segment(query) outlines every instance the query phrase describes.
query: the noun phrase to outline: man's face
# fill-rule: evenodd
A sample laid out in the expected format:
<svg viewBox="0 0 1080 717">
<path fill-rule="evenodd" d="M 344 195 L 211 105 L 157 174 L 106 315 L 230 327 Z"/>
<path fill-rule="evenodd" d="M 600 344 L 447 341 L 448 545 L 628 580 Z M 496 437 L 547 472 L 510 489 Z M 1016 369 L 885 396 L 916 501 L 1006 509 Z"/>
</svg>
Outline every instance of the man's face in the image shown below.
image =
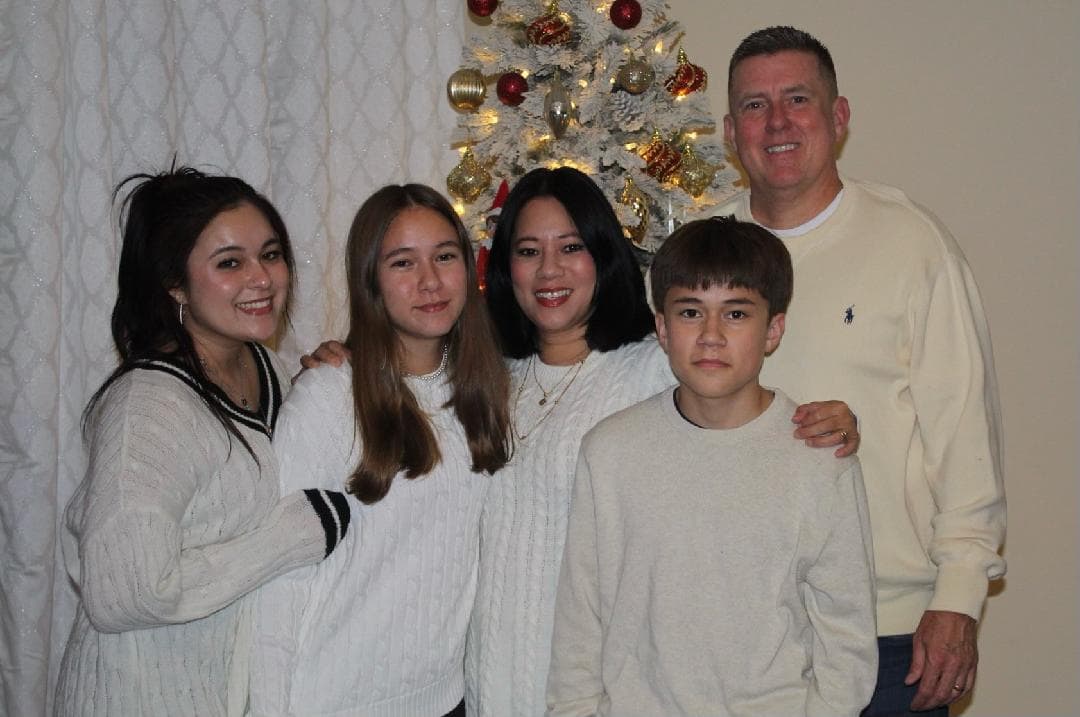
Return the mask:
<svg viewBox="0 0 1080 717">
<path fill-rule="evenodd" d="M 753 193 L 766 201 L 775 198 L 797 199 L 824 189 L 833 182 L 840 188 L 835 159 L 835 145 L 846 129 L 850 113 L 846 98 L 833 98 L 829 87 L 821 74 L 817 58 L 811 53 L 800 51 L 783 51 L 775 54 L 750 57 L 736 65 L 729 95 L 729 113 L 724 119 L 725 139 L 733 145 L 749 177 Z"/>
</svg>

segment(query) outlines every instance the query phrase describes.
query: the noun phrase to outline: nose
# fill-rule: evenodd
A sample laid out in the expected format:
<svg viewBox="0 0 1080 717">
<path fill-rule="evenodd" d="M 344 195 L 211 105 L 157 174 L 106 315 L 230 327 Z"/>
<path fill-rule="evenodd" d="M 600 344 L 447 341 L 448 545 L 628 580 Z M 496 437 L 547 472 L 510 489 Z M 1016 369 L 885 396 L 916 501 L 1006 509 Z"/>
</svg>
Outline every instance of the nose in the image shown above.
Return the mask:
<svg viewBox="0 0 1080 717">
<path fill-rule="evenodd" d="M 438 268 L 433 263 L 422 262 L 419 266 L 418 285 L 421 291 L 434 291 L 440 288 L 442 283 Z"/>
<path fill-rule="evenodd" d="M 538 277 L 545 278 L 551 278 L 560 275 L 562 271 L 560 253 L 553 251 L 543 251 L 537 273 Z"/>
<path fill-rule="evenodd" d="M 703 346 L 722 346 L 726 345 L 726 336 L 721 318 L 719 317 L 707 317 L 702 327 L 702 330 L 698 338 L 698 343 Z"/>
<path fill-rule="evenodd" d="M 270 272 L 260 261 L 252 262 L 252 268 L 248 276 L 249 285 L 256 288 L 265 288 L 269 286 L 271 282 Z"/>
<path fill-rule="evenodd" d="M 769 106 L 767 121 L 767 127 L 771 130 L 780 130 L 787 126 L 788 122 L 788 118 L 786 108 L 783 103 L 774 103 Z"/>
</svg>

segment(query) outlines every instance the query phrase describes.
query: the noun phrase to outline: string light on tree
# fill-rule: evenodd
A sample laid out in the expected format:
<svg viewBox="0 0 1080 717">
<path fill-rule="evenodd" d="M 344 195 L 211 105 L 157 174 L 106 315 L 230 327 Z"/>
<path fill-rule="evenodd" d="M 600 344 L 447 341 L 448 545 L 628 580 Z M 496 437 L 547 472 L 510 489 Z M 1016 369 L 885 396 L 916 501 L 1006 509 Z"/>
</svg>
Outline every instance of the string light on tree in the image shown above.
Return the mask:
<svg viewBox="0 0 1080 717">
<path fill-rule="evenodd" d="M 680 69 L 677 54 L 686 33 L 665 0 L 560 0 L 555 5 L 541 0 L 501 0 L 489 19 L 468 15 L 461 67 L 477 69 L 492 82 L 498 102 L 486 102 L 476 111 L 460 113 L 451 144 L 470 147 L 493 180 L 478 198 L 464 205 L 463 220 L 477 242 L 488 243 L 485 211 L 503 179 L 511 184 L 534 167 L 575 166 L 591 176 L 610 200 L 631 241 L 647 253 L 655 250 L 676 223 L 704 216 L 734 193 L 738 174 L 725 163 L 725 152 L 704 91 L 704 70 Z M 693 157 L 708 164 L 706 170 L 681 152 L 683 142 L 694 134 Z M 672 87 L 687 94 L 677 97 L 662 81 L 671 77 Z M 653 145 L 653 128 L 659 131 L 660 142 Z M 629 177 L 632 190 L 623 192 Z"/>
</svg>

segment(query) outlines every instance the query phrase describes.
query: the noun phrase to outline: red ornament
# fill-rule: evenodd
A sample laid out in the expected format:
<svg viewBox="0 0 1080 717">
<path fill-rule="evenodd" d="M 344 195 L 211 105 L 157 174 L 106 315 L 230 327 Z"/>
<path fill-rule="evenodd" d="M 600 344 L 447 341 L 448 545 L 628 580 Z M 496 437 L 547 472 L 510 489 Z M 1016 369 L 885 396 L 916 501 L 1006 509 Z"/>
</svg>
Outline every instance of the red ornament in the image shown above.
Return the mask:
<svg viewBox="0 0 1080 717">
<path fill-rule="evenodd" d="M 646 162 L 645 172 L 650 176 L 660 181 L 664 181 L 670 178 L 679 168 L 682 162 L 682 157 L 681 153 L 664 140 L 658 132 L 654 132 L 653 136 L 649 144 L 641 151 L 640 155 Z"/>
<path fill-rule="evenodd" d="M 490 250 L 485 246 L 480 246 L 476 255 L 476 267 L 478 283 L 478 287 L 482 294 L 486 291 L 486 272 Z"/>
<path fill-rule="evenodd" d="M 552 2 L 548 7 L 547 12 L 530 23 L 526 30 L 526 37 L 529 43 L 536 45 L 555 45 L 568 43 L 571 39 L 571 31 L 569 23 L 563 14 L 559 12 L 557 2 Z"/>
<path fill-rule="evenodd" d="M 690 63 L 684 49 L 680 48 L 678 55 L 678 65 L 673 75 L 665 80 L 665 87 L 673 95 L 677 97 L 684 96 L 698 90 L 705 90 L 707 85 L 707 72 L 700 66 Z"/>
<path fill-rule="evenodd" d="M 502 103 L 508 106 L 514 107 L 519 105 L 524 99 L 524 93 L 528 91 L 529 87 L 527 82 L 524 76 L 517 72 L 511 71 L 502 75 L 497 82 L 496 87 L 497 96 Z"/>
<path fill-rule="evenodd" d="M 499 4 L 498 0 L 467 0 L 467 5 L 470 12 L 479 17 L 485 17 L 489 16 L 495 11 Z"/>
<path fill-rule="evenodd" d="M 637 26 L 641 19 L 642 15 L 642 8 L 640 4 L 637 0 L 615 0 L 610 9 L 609 15 L 612 22 L 615 26 L 623 30 L 628 30 Z"/>
</svg>

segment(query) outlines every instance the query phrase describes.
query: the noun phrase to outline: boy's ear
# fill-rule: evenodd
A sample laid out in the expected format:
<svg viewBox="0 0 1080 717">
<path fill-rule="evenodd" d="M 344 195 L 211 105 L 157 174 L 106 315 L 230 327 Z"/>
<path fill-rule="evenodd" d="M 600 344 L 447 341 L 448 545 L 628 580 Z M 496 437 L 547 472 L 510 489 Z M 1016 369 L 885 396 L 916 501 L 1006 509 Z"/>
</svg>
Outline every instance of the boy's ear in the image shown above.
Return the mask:
<svg viewBox="0 0 1080 717">
<path fill-rule="evenodd" d="M 779 345 L 783 335 L 785 327 L 786 314 L 782 313 L 778 313 L 771 318 L 767 329 L 766 340 L 766 355 L 773 353 Z"/>
<path fill-rule="evenodd" d="M 665 320 L 664 315 L 660 310 L 654 313 L 656 332 L 658 340 L 665 353 L 668 351 L 668 346 Z"/>
</svg>

